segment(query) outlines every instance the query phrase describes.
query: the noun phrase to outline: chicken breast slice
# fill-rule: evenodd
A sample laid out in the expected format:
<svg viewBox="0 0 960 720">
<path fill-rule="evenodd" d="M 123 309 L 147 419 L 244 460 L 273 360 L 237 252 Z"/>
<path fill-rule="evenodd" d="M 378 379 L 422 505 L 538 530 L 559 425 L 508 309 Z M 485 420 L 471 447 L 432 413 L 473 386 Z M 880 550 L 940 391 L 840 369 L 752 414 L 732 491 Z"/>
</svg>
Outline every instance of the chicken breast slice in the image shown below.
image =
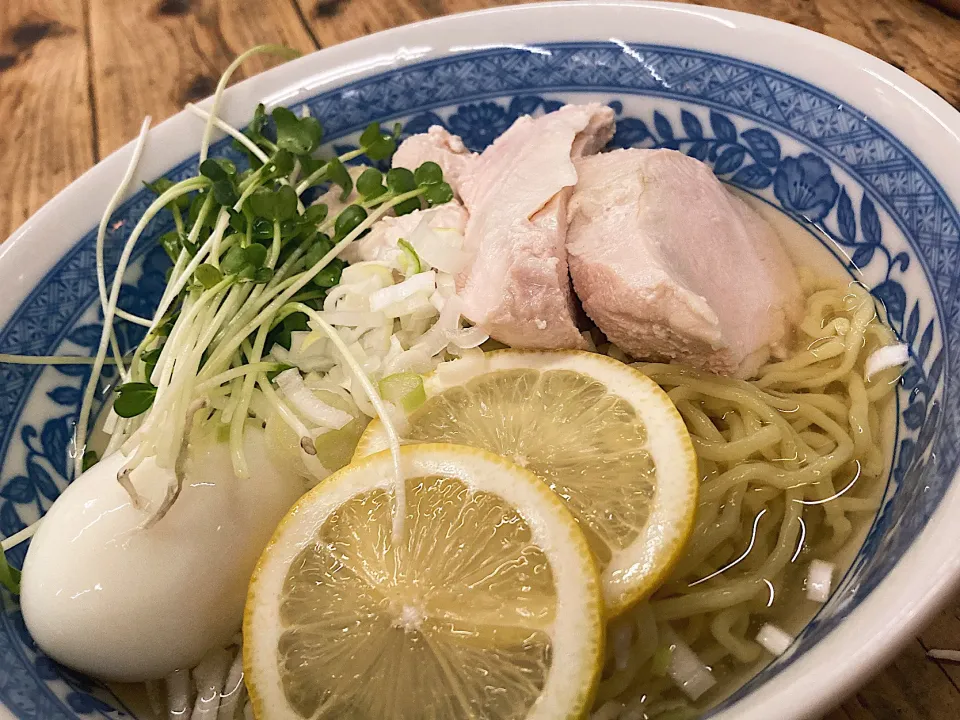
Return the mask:
<svg viewBox="0 0 960 720">
<path fill-rule="evenodd" d="M 751 377 L 771 355 L 782 355 L 791 330 L 802 310 L 802 299 L 796 272 L 774 228 L 742 200 L 727 190 L 705 164 L 673 150 L 627 149 L 581 159 L 575 162 L 579 180 L 570 202 L 567 246 L 572 280 L 585 311 L 610 340 L 635 358 L 681 362 L 718 374 Z"/>
<path fill-rule="evenodd" d="M 443 171 L 444 179 L 451 187 L 455 194 L 459 197 L 462 180 L 468 174 L 479 155 L 468 150 L 460 137 L 452 134 L 441 126 L 431 126 L 427 132 L 411 136 L 402 142 L 395 152 L 392 161 L 392 167 L 402 167 L 414 171 L 423 163 L 429 161 L 437 163 Z"/>
<path fill-rule="evenodd" d="M 611 109 L 597 104 L 569 105 L 541 117 L 521 117 L 482 154 L 460 180 L 460 192 L 469 214 L 465 235 L 465 249 L 474 256 L 470 266 L 458 276 L 458 291 L 464 304 L 464 315 L 494 338 L 513 347 L 535 349 L 582 348 L 586 345 L 577 327 L 575 302 L 570 284 L 565 244 L 567 228 L 567 203 L 571 187 L 578 181 L 573 158 L 601 149 L 613 135 L 614 115 Z"/>
<path fill-rule="evenodd" d="M 360 202 L 361 198 L 355 187 L 355 183 L 360 176 L 369 166 L 358 165 L 356 166 L 349 166 L 347 170 L 354 184 L 354 186 L 348 194 L 346 199 L 342 199 L 343 190 L 338 186 L 334 185 L 316 199 L 313 204 L 323 204 L 327 205 L 328 209 L 327 217 L 334 218 L 350 205 Z"/>
<path fill-rule="evenodd" d="M 422 221 L 435 230 L 453 230 L 462 235 L 468 215 L 460 202 L 454 200 L 442 205 L 423 210 L 417 210 L 401 216 L 385 216 L 372 226 L 369 233 L 347 247 L 339 256 L 350 263 L 365 261 L 390 261 L 403 252 L 398 245 L 398 240 L 402 238 L 409 239 Z"/>
</svg>

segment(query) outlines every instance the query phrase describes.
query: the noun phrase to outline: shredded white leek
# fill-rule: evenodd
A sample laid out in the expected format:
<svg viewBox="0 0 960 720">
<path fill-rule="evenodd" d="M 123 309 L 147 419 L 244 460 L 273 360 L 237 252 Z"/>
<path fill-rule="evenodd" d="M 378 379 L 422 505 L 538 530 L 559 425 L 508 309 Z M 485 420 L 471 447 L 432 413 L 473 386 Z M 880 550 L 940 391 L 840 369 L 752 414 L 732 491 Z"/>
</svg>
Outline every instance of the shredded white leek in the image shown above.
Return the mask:
<svg viewBox="0 0 960 720">
<path fill-rule="evenodd" d="M 824 603 L 828 600 L 831 590 L 833 575 L 835 571 L 835 564 L 816 559 L 810 562 L 806 583 L 806 595 L 809 600 L 820 603 Z"/>
<path fill-rule="evenodd" d="M 329 338 L 362 387 L 368 399 L 373 406 L 385 429 L 394 466 L 395 480 L 395 503 L 392 528 L 393 542 L 399 542 L 403 536 L 404 522 L 406 511 L 406 490 L 400 455 L 400 439 L 389 412 L 373 385 L 335 329 L 323 320 L 319 313 L 303 303 L 292 303 L 293 307 L 307 315 Z"/>
<path fill-rule="evenodd" d="M 670 661 L 666 671 L 673 682 L 694 702 L 717 683 L 709 669 L 696 654 L 670 627 L 665 625 L 661 629 L 661 633 L 665 642 L 669 644 L 671 651 Z"/>
<path fill-rule="evenodd" d="M 775 625 L 768 623 L 762 626 L 756 637 L 757 642 L 769 652 L 776 656 L 783 655 L 793 642 L 793 638 L 787 633 Z"/>
<path fill-rule="evenodd" d="M 909 347 L 904 344 L 896 344 L 882 347 L 873 352 L 866 360 L 865 365 L 865 380 L 870 381 L 873 376 L 885 370 L 901 366 L 905 364 L 909 361 Z"/>
<path fill-rule="evenodd" d="M 409 237 L 409 242 L 416 251 L 420 259 L 437 270 L 454 275 L 460 272 L 468 263 L 471 255 L 463 249 L 463 236 L 455 229 L 435 229 L 429 225 L 429 218 L 425 217 Z"/>
<path fill-rule="evenodd" d="M 307 388 L 299 371 L 294 367 L 279 374 L 275 380 L 289 402 L 298 411 L 321 427 L 329 429 L 340 429 L 354 419 L 352 415 L 322 402 Z"/>
<path fill-rule="evenodd" d="M 423 299 L 428 300 L 430 294 L 436 290 L 436 273 L 431 271 L 416 274 L 400 283 L 383 288 L 372 293 L 369 299 L 370 310 L 374 312 L 381 311 L 391 306 L 413 297 L 416 293 L 429 293 Z"/>
</svg>

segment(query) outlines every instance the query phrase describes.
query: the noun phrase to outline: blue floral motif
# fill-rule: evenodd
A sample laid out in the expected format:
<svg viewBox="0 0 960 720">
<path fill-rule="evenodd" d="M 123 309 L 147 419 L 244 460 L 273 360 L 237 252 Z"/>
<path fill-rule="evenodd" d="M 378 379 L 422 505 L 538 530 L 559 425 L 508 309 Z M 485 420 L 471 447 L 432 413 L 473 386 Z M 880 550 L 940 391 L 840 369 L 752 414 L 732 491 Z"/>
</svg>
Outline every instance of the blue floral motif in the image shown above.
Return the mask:
<svg viewBox="0 0 960 720">
<path fill-rule="evenodd" d="M 951 356 L 946 340 L 960 334 L 960 314 L 944 315 L 937 304 L 954 296 L 929 297 L 904 275 L 919 262 L 931 287 L 928 265 L 947 278 L 958 274 L 960 214 L 908 150 L 839 100 L 798 80 L 764 68 L 694 51 L 636 46 L 645 63 L 619 63 L 621 49 L 602 43 L 558 44 L 533 63 L 523 52 L 500 48 L 397 69 L 319 95 L 304 103 L 324 124 L 336 150 L 356 148 L 356 132 L 373 120 L 388 126 L 400 119 L 405 136 L 437 124 L 461 136 L 469 148 L 479 152 L 521 115 L 551 112 L 561 101 L 538 93 L 558 93 L 568 99 L 571 86 L 596 94 L 597 71 L 584 66 L 585 52 L 594 53 L 605 77 L 603 87 L 618 118 L 612 147 L 654 147 L 676 150 L 709 164 L 721 179 L 765 199 L 793 217 L 813 222 L 848 254 L 850 270 L 869 267 L 875 277 L 873 291 L 911 353 L 898 394 L 901 413 L 889 496 L 839 592 L 800 636 L 795 654 L 780 659 L 724 705 L 782 670 L 836 627 L 885 577 L 922 530 L 948 488 L 960 456 L 960 448 L 948 440 L 960 425 L 960 413 L 942 399 Z M 5 466 L 0 486 L 0 532 L 9 536 L 46 508 L 67 484 L 69 442 L 82 386 L 90 372 L 83 365 L 42 369 L 0 365 L 0 457 L 7 457 L 10 443 L 20 443 L 20 467 Z M 126 710 L 103 686 L 56 664 L 36 649 L 14 599 L 4 595 L 5 610 L 0 619 L 0 673 L 15 680 L 0 684 L 0 701 L 20 718 L 120 717 Z M 92 232 L 70 251 L 0 331 L 0 351 L 47 355 L 65 341 L 90 351 L 99 340 L 102 318 L 84 312 L 96 298 Z M 149 316 L 164 285 L 165 255 L 155 246 L 144 255 L 138 279 L 122 286 L 121 308 Z M 143 190 L 118 210 L 119 227 L 108 245 L 107 266 L 115 267 L 119 246 L 152 198 Z M 37 396 L 52 409 L 36 420 L 19 419 L 25 403 Z M 118 325 L 122 348 L 132 347 L 142 338 L 142 327 Z M 164 215 L 150 226 L 141 243 L 146 246 L 171 225 Z M 167 174 L 176 181 L 197 173 L 195 157 Z M 883 167 L 871 166 L 873 154 L 847 151 L 867 144 L 883 149 Z M 243 166 L 243 159 L 224 141 L 210 150 Z M 848 135 L 820 142 L 827 112 L 833 127 Z M 938 227 L 936 243 L 918 244 L 918 233 L 932 226 Z M 629 97 L 645 97 L 645 111 L 632 118 Z M 908 250 L 897 249 L 889 231 L 895 226 L 908 241 Z M 453 85 L 463 79 L 462 103 L 457 103 L 458 84 L 441 96 L 436 89 Z M 22 564 L 24 546 L 8 554 L 14 565 Z M 41 377 L 56 380 L 34 391 Z M 752 82 L 757 92 L 741 92 Z M 655 79 L 644 70 L 656 66 Z M 908 189 L 900 177 L 913 178 Z"/>
<path fill-rule="evenodd" d="M 518 118 L 524 115 L 534 115 L 540 112 L 551 112 L 561 107 L 562 103 L 537 96 L 515 96 L 505 107 L 495 102 L 486 101 L 478 103 L 461 105 L 445 119 L 433 112 L 425 112 L 411 118 L 404 126 L 403 137 L 423 132 L 435 125 L 442 127 L 454 134 L 460 136 L 467 148 L 478 153 L 488 146 Z"/>
<path fill-rule="evenodd" d="M 456 112 L 448 118 L 448 126 L 450 131 L 460 136 L 471 150 L 479 151 L 486 147 L 512 124 L 512 120 L 508 115 L 505 109 L 493 102 L 483 102 L 477 104 L 460 106 Z"/>
<path fill-rule="evenodd" d="M 627 117 L 618 118 L 615 134 L 610 144 L 614 148 L 640 147 L 678 150 L 700 161 L 712 163 L 715 174 L 726 177 L 733 184 L 748 190 L 762 190 L 774 182 L 773 170 L 780 161 L 781 150 L 779 142 L 770 132 L 761 128 L 751 128 L 740 134 L 732 120 L 722 113 L 711 110 L 708 121 L 712 135 L 705 132 L 703 123 L 694 112 L 684 108 L 679 115 L 683 133 L 679 135 L 666 115 L 658 111 L 653 112 L 653 133 L 642 119 Z"/>
<path fill-rule="evenodd" d="M 796 158 L 787 158 L 780 163 L 774 177 L 774 192 L 784 208 L 806 218 L 812 222 L 819 222 L 829 213 L 837 199 L 839 192 L 839 186 L 832 176 L 830 168 L 825 161 L 818 156 L 811 153 L 805 153 Z"/>
</svg>

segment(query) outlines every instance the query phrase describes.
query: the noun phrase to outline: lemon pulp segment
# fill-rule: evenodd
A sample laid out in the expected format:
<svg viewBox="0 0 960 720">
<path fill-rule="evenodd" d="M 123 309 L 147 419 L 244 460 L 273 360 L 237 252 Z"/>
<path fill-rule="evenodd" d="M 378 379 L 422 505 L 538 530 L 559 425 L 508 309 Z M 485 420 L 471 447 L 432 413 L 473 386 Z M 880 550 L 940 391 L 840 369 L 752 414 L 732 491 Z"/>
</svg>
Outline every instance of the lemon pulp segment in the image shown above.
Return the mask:
<svg viewBox="0 0 960 720">
<path fill-rule="evenodd" d="M 634 369 L 615 360 L 590 353 L 501 351 L 487 354 L 472 372 L 436 373 L 425 382 L 429 399 L 408 417 L 409 426 L 404 430 L 404 442 L 451 442 L 481 448 L 510 459 L 535 473 L 561 498 L 576 517 L 600 566 L 608 614 L 617 614 L 654 589 L 676 561 L 691 530 L 697 495 L 696 463 L 689 435 L 674 405 L 657 385 Z M 369 426 L 358 446 L 357 457 L 386 447 L 382 425 L 375 421 Z"/>
<path fill-rule="evenodd" d="M 292 511 L 265 552 L 251 586 L 245 623 L 245 662 L 258 717 L 408 720 L 476 717 L 505 719 L 577 717 L 588 702 L 598 673 L 602 609 L 597 576 L 588 549 L 571 516 L 535 477 L 503 460 L 467 447 L 424 445 L 402 450 L 408 472 L 406 520 L 399 544 L 391 536 L 390 458 L 384 453 L 348 467 L 309 493 Z M 273 712 L 281 694 L 287 714 Z"/>
</svg>

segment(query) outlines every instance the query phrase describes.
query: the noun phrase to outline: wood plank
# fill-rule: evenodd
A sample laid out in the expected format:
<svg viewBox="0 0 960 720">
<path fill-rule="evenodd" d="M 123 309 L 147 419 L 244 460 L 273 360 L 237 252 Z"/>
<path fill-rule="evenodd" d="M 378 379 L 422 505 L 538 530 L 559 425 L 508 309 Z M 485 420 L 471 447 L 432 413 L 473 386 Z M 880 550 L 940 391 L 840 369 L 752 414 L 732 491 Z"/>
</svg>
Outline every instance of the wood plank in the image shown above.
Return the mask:
<svg viewBox="0 0 960 720">
<path fill-rule="evenodd" d="M 937 663 L 928 660 L 925 654 L 926 650 L 919 640 L 915 640 L 887 667 L 862 688 L 842 704 L 842 710 L 848 714 L 850 720 L 891 720 L 901 718 L 905 720 L 943 720 L 947 718 L 960 718 L 960 694 Z M 843 715 L 832 717 L 828 715 L 829 720 L 843 720 Z"/>
<path fill-rule="evenodd" d="M 936 648 L 960 651 L 960 598 L 957 599 L 934 619 L 923 631 L 918 638 L 926 649 Z M 950 682 L 960 691 L 960 662 L 936 661 Z"/>
<path fill-rule="evenodd" d="M 857 47 L 898 67 L 930 87 L 960 110 L 960 17 L 945 12 L 920 0 L 678 0 L 684 2 L 721 7 L 766 16 L 826 34 Z"/>
<path fill-rule="evenodd" d="M 152 0 L 148 2 L 131 2 L 127 0 L 90 0 L 93 82 L 100 154 L 105 155 L 129 140 L 136 134 L 144 116 L 148 114 L 157 122 L 180 110 L 184 103 L 201 99 L 213 93 L 220 74 L 237 55 L 255 45 L 267 42 L 284 44 L 305 52 L 313 51 L 316 46 L 297 9 L 290 0 L 251 2 L 247 0 Z M 257 73 L 277 62 L 273 57 L 259 56 L 250 59 L 234 76 L 235 81 Z"/>
<path fill-rule="evenodd" d="M 886 720 L 896 718 L 907 720 L 920 720 L 959 717 L 948 713 L 960 711 L 960 665 L 953 663 L 938 663 L 926 657 L 928 647 L 960 648 L 960 620 L 957 616 L 957 607 L 951 607 L 941 613 L 923 633 L 903 650 L 891 664 L 870 680 L 857 692 L 843 702 L 841 706 L 824 716 L 821 720 Z"/>
<path fill-rule="evenodd" d="M 0 239 L 4 239 L 53 195 L 93 164 L 95 159 L 88 86 L 88 70 L 83 5 L 73 0 L 3 0 L 0 4 L 0 117 L 4 118 L 0 138 L 0 160 L 9 179 L 0 186 Z"/>
<path fill-rule="evenodd" d="M 872 2 L 847 3 L 828 0 L 818 0 L 818 6 L 824 21 L 824 32 L 867 51 L 903 70 L 935 91 L 960 110 L 960 20 L 918 0 L 876 0 Z"/>
<path fill-rule="evenodd" d="M 960 108 L 960 19 L 919 0 L 861 0 L 853 3 L 834 0 L 679 0 L 683 2 L 707 5 L 763 15 L 829 35 L 860 48 L 896 66 L 932 88 L 956 106 Z M 400 0 L 387 4 L 379 0 L 294 0 L 320 43 L 326 46 L 399 25 L 456 12 L 462 12 L 507 4 L 493 0 Z"/>
<path fill-rule="evenodd" d="M 841 707 L 834 710 L 821 718 L 821 720 L 851 720 L 851 716 Z"/>
<path fill-rule="evenodd" d="M 321 45 L 328 46 L 368 34 L 417 21 L 459 12 L 463 12 L 508 4 L 494 0 L 397 0 L 393 3 L 380 0 L 296 0 L 306 21 Z"/>
</svg>

